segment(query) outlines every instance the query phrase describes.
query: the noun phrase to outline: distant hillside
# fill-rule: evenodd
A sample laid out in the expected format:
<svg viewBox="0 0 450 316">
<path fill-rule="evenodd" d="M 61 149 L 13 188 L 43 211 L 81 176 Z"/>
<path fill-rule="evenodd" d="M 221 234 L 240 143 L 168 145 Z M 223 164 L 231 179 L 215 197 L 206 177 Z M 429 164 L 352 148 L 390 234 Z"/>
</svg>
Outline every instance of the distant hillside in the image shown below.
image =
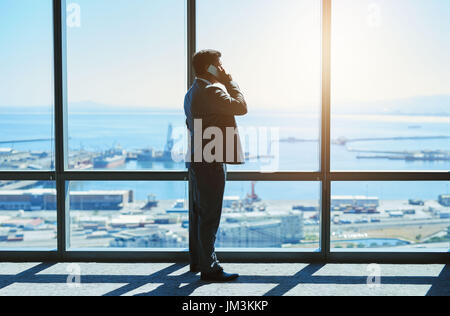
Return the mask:
<svg viewBox="0 0 450 316">
<path fill-rule="evenodd" d="M 437 96 L 425 96 L 394 100 L 383 101 L 363 102 L 360 103 L 354 102 L 346 104 L 339 104 L 335 105 L 333 111 L 334 113 L 357 114 L 382 114 L 405 115 L 425 115 L 446 116 L 450 116 L 450 95 L 439 95 Z"/>
<path fill-rule="evenodd" d="M 52 113 L 53 110 L 53 106 L 4 106 L 0 105 L 0 115 L 3 114 L 48 114 Z"/>
<path fill-rule="evenodd" d="M 127 106 L 119 106 L 115 105 L 113 106 L 105 104 L 88 101 L 84 101 L 86 102 L 78 102 L 70 103 L 69 106 L 69 112 L 98 112 L 102 113 L 115 112 L 128 112 L 131 110 L 136 110 L 131 107 Z"/>
<path fill-rule="evenodd" d="M 137 112 L 158 111 L 162 111 L 167 112 L 176 111 L 176 109 L 168 109 L 152 107 L 152 108 L 124 106 L 116 105 L 110 105 L 104 104 L 88 101 L 84 102 L 77 102 L 69 104 L 69 113 L 128 113 Z M 49 105 L 43 106 L 39 105 L 33 106 L 4 106 L 0 105 L 0 114 L 21 114 L 48 113 L 52 113 L 53 109 L 53 105 Z"/>
<path fill-rule="evenodd" d="M 109 113 L 107 112 L 119 113 L 146 112 L 151 111 L 166 112 L 179 111 L 179 109 L 171 108 L 167 108 L 154 106 L 144 107 L 135 106 L 119 105 L 110 105 L 88 101 L 83 102 L 75 102 L 69 104 L 69 112 L 76 112 L 81 113 L 90 112 Z"/>
</svg>

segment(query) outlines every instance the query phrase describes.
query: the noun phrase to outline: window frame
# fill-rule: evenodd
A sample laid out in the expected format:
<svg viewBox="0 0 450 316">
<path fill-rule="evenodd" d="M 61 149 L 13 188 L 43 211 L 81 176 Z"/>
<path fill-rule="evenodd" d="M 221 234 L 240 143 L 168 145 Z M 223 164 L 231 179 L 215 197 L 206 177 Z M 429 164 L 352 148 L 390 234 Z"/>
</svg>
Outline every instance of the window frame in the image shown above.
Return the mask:
<svg viewBox="0 0 450 316">
<path fill-rule="evenodd" d="M 330 224 L 331 182 L 336 181 L 450 181 L 450 171 L 330 171 L 331 73 L 331 38 L 332 0 L 322 0 L 322 91 L 320 152 L 320 172 L 278 172 L 274 173 L 252 172 L 228 172 L 228 181 L 319 181 L 321 185 L 321 215 L 320 250 L 313 252 L 309 250 L 247 249 L 218 250 L 218 257 L 225 262 L 313 262 L 336 263 L 445 263 L 450 261 L 450 250 L 417 250 L 380 252 L 376 251 L 330 251 Z M 22 262 L 27 261 L 49 261 L 66 262 L 73 261 L 96 262 L 187 262 L 189 257 L 188 249 L 131 249 L 127 250 L 97 249 L 88 249 L 72 250 L 69 246 L 69 231 L 68 182 L 76 181 L 188 181 L 188 171 L 182 171 L 68 171 L 67 94 L 66 50 L 66 7 L 66 0 L 53 0 L 54 72 L 54 94 L 55 150 L 55 171 L 0 171 L 0 180 L 45 180 L 56 181 L 57 195 L 57 248 L 52 251 L 14 249 L 0 250 L 0 261 Z M 185 0 L 186 4 L 187 40 L 187 83 L 189 89 L 195 77 L 190 60 L 196 51 L 196 0 Z M 189 200 L 192 204 L 192 188 L 189 184 Z"/>
</svg>

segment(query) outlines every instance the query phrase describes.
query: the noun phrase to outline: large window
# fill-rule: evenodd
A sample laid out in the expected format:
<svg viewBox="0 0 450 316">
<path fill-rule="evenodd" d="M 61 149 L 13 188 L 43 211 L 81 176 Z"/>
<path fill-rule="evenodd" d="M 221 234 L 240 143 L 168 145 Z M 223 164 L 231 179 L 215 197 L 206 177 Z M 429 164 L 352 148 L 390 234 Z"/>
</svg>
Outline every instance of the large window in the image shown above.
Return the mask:
<svg viewBox="0 0 450 316">
<path fill-rule="evenodd" d="M 186 260 L 189 243 L 189 208 L 192 189 L 183 160 L 187 142 L 183 103 L 186 90 L 192 83 L 191 55 L 200 49 L 211 48 L 222 51 L 224 65 L 240 86 L 248 102 L 249 114 L 237 118 L 247 164 L 228 167 L 222 222 L 215 242 L 221 260 L 292 261 L 362 260 L 432 262 L 449 260 L 450 111 L 449 41 L 445 40 L 450 29 L 450 5 L 447 0 L 357 0 L 111 0 L 2 0 L 0 6 L 0 255 L 11 258 L 97 260 Z"/>
<path fill-rule="evenodd" d="M 320 184 L 313 182 L 258 182 L 254 181 L 244 182 L 235 182 L 227 182 L 224 201 L 222 219 L 217 238 L 217 247 L 222 248 L 282 248 L 286 250 L 297 250 L 302 248 L 313 251 L 320 249 L 320 221 L 321 217 L 320 202 Z"/>
<path fill-rule="evenodd" d="M 380 0 L 341 0 L 333 1 L 332 32 L 332 135 L 331 166 L 333 170 L 450 170 L 450 60 L 450 43 L 445 39 L 450 29 L 450 3 L 445 0 L 432 0 L 428 1 L 412 0 L 384 1 Z"/>
<path fill-rule="evenodd" d="M 335 182 L 332 186 L 331 209 L 332 228 L 331 233 L 333 250 L 387 250 L 403 251 L 408 250 L 450 249 L 450 199 L 449 182 Z"/>
<path fill-rule="evenodd" d="M 69 189 L 70 227 L 70 248 L 110 248 L 114 249 L 153 248 L 188 248 L 188 187 L 186 182 L 171 181 L 143 182 L 112 182 L 76 181 L 70 183 Z"/>
<path fill-rule="evenodd" d="M 0 129 L 0 170 L 50 170 L 54 168 L 53 132 L 54 127 L 53 116 L 53 47 L 52 24 L 52 0 L 39 1 L 29 0 L 18 1 L 12 0 L 2 0 L 0 4 Z"/>
<path fill-rule="evenodd" d="M 184 169 L 184 165 L 171 155 L 176 139 L 183 135 L 185 123 L 182 107 L 186 89 L 185 2 L 178 0 L 140 0 L 134 1 L 82 0 L 75 3 L 68 2 L 67 55 L 68 104 L 69 168 L 75 170 L 140 170 L 144 169 L 159 170 L 171 169 L 176 170 Z"/>
<path fill-rule="evenodd" d="M 0 250 L 19 248 L 26 248 L 31 249 L 35 248 L 52 250 L 56 249 L 57 237 L 56 196 L 55 183 L 50 181 L 0 181 Z"/>
<path fill-rule="evenodd" d="M 188 248 L 189 242 L 188 187 L 186 182 L 172 181 L 139 182 L 73 181 L 69 187 L 70 223 L 70 249 L 103 248 L 128 250 L 139 248 Z M 287 250 L 295 250 L 301 248 L 313 251 L 319 249 L 320 231 L 320 184 L 312 182 L 232 182 L 227 183 L 224 201 L 222 220 L 215 245 L 219 248 L 283 248 Z M 274 188 L 284 193 L 277 193 Z"/>
<path fill-rule="evenodd" d="M 319 137 L 321 93 L 321 6 L 320 1 L 310 0 L 284 0 L 282 6 L 278 1 L 268 0 L 198 0 L 197 5 L 197 49 L 213 48 L 222 51 L 224 65 L 238 83 L 244 93 L 249 109 L 249 115 L 238 119 L 241 134 L 247 135 L 243 139 L 248 160 L 247 165 L 229 168 L 231 170 L 276 170 L 300 170 L 315 171 L 319 170 Z"/>
</svg>

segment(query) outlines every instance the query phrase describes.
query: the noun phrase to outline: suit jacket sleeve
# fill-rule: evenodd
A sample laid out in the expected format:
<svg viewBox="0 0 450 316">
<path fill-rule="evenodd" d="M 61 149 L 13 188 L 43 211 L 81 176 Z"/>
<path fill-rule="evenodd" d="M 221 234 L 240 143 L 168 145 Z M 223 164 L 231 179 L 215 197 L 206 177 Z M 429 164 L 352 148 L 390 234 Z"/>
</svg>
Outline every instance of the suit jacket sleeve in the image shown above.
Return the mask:
<svg viewBox="0 0 450 316">
<path fill-rule="evenodd" d="M 207 89 L 208 99 L 212 101 L 210 105 L 209 112 L 211 113 L 225 115 L 238 115 L 236 116 L 248 114 L 247 105 L 243 95 L 238 86 L 236 82 L 230 81 L 226 86 L 228 93 L 227 93 L 220 88 L 215 86 L 209 86 Z"/>
</svg>

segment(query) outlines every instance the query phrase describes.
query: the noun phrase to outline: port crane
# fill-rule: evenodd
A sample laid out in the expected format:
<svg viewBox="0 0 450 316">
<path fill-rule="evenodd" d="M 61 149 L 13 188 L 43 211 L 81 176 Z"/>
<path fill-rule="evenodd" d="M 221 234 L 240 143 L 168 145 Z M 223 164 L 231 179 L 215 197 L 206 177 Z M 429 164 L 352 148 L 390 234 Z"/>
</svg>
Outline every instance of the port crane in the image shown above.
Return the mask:
<svg viewBox="0 0 450 316">
<path fill-rule="evenodd" d="M 257 182 L 256 181 L 252 181 L 251 184 L 251 193 L 247 194 L 246 200 L 251 204 L 252 203 L 261 201 L 261 199 L 256 193 L 255 187 Z"/>
</svg>

